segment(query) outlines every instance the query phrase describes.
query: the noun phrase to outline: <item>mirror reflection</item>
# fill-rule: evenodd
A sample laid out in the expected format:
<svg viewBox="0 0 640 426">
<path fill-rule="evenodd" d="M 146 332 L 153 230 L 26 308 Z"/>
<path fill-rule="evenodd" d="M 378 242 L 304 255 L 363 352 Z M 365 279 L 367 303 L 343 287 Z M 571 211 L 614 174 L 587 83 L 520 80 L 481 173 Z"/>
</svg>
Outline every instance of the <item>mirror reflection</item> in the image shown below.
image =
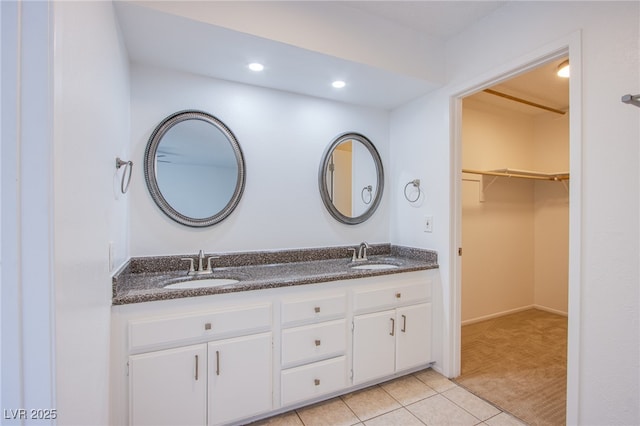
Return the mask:
<svg viewBox="0 0 640 426">
<path fill-rule="evenodd" d="M 325 152 L 320 171 L 320 192 L 326 207 L 337 220 L 349 224 L 361 223 L 373 214 L 380 201 L 383 184 L 383 177 L 382 164 L 378 152 L 370 141 L 362 135 L 349 133 L 336 138 Z"/>
<path fill-rule="evenodd" d="M 209 226 L 226 218 L 236 206 L 244 186 L 244 162 L 240 148 L 234 135 L 224 124 L 211 115 L 198 111 L 183 111 L 168 117 L 154 131 L 149 141 L 145 155 L 145 177 L 152 197 L 161 210 L 175 221 L 190 226 Z"/>
</svg>

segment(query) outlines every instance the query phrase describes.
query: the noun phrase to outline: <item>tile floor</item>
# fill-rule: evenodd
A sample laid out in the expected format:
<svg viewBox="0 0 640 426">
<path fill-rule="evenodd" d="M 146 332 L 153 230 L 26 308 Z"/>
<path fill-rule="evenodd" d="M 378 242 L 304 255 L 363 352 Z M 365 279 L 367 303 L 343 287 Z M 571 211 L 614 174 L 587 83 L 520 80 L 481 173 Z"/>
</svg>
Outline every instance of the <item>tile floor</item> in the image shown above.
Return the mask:
<svg viewBox="0 0 640 426">
<path fill-rule="evenodd" d="M 524 423 L 472 394 L 433 370 L 427 369 L 403 377 L 306 407 L 257 422 L 256 425 L 309 426 L 323 425 L 330 426 L 352 425 L 383 426 L 400 425 L 404 426 L 441 425 L 461 425 L 522 426 Z"/>
</svg>

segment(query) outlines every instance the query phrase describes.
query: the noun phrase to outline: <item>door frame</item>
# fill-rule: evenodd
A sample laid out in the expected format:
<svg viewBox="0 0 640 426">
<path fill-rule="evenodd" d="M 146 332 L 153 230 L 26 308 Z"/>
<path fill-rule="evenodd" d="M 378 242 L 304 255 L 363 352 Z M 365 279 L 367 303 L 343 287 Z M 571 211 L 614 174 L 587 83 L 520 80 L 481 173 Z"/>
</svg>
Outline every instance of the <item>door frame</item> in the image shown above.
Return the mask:
<svg viewBox="0 0 640 426">
<path fill-rule="evenodd" d="M 571 66 L 571 76 L 569 84 L 570 111 L 569 124 L 570 131 L 569 144 L 570 175 L 569 188 L 569 257 L 567 363 L 567 424 L 578 424 L 580 347 L 581 277 L 582 251 L 581 253 L 582 191 L 582 83 L 581 32 L 577 31 L 568 36 L 540 48 L 482 75 L 452 91 L 450 98 L 451 148 L 451 174 L 450 181 L 452 222 L 451 226 L 450 265 L 450 301 L 448 322 L 451 326 L 445 335 L 448 339 L 444 348 L 449 354 L 448 360 L 450 368 L 449 377 L 455 377 L 461 374 L 461 273 L 462 258 L 458 254 L 458 248 L 462 247 L 462 207 L 461 203 L 462 153 L 461 128 L 462 124 L 462 98 L 526 72 L 555 59 L 568 55 Z"/>
</svg>

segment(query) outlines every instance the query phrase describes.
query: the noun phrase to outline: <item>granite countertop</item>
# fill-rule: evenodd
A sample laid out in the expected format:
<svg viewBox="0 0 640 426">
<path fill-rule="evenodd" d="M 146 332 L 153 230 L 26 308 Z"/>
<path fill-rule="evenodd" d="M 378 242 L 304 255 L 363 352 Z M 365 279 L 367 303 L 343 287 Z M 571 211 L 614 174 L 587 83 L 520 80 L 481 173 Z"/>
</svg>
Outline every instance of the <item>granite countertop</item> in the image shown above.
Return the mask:
<svg viewBox="0 0 640 426">
<path fill-rule="evenodd" d="M 213 260 L 213 273 L 196 277 L 187 275 L 188 262 L 180 260 L 185 257 L 197 258 L 194 255 L 141 258 L 132 258 L 113 278 L 113 305 L 119 305 L 151 301 L 264 289 L 384 275 L 437 268 L 437 255 L 434 251 L 384 244 L 375 244 L 369 249 L 368 261 L 357 262 L 357 265 L 383 263 L 397 265 L 395 269 L 355 269 L 351 267 L 356 264 L 351 261 L 350 247 L 342 247 L 222 254 L 208 254 L 204 256 L 220 256 Z M 165 285 L 179 282 L 214 278 L 231 278 L 240 282 L 220 286 L 189 289 L 164 289 Z"/>
</svg>

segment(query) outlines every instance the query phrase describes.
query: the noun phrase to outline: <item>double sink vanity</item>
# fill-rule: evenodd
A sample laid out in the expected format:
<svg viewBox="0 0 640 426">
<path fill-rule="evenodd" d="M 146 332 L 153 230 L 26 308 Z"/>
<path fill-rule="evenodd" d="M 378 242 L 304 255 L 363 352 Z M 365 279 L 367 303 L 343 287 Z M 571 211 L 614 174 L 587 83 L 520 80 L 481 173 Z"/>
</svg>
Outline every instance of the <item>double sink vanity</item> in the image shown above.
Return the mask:
<svg viewBox="0 0 640 426">
<path fill-rule="evenodd" d="M 357 246 L 233 253 L 131 258 L 113 277 L 112 312 L 111 423 L 122 425 L 205 425 L 242 424 L 336 396 L 427 367 L 432 363 L 432 288 L 438 283 L 437 256 L 433 251 L 390 245 L 361 243 Z M 179 225 L 201 229 L 218 224 L 235 210 L 244 192 L 245 168 L 243 152 L 231 129 L 215 117 L 203 111 L 185 110 L 166 117 L 153 131 L 145 151 L 144 173 L 149 193 L 160 211 Z M 360 133 L 345 133 L 336 137 L 325 150 L 318 172 L 319 194 L 330 216 L 345 226 L 360 224 L 373 215 L 381 201 L 384 184 L 382 161 L 373 143 Z"/>
<path fill-rule="evenodd" d="M 191 261 L 184 256 L 133 258 L 113 278 L 112 332 L 113 336 L 113 421 L 118 424 L 140 425 L 145 424 L 242 424 L 348 392 L 426 367 L 431 363 L 431 289 L 437 279 L 437 258 L 435 252 L 383 244 L 369 245 L 366 260 L 354 254 L 350 247 L 216 254 L 209 269 L 206 259 L 201 265 L 205 273 L 188 275 Z M 200 267 L 201 256 L 192 256 L 195 271 Z"/>
</svg>

